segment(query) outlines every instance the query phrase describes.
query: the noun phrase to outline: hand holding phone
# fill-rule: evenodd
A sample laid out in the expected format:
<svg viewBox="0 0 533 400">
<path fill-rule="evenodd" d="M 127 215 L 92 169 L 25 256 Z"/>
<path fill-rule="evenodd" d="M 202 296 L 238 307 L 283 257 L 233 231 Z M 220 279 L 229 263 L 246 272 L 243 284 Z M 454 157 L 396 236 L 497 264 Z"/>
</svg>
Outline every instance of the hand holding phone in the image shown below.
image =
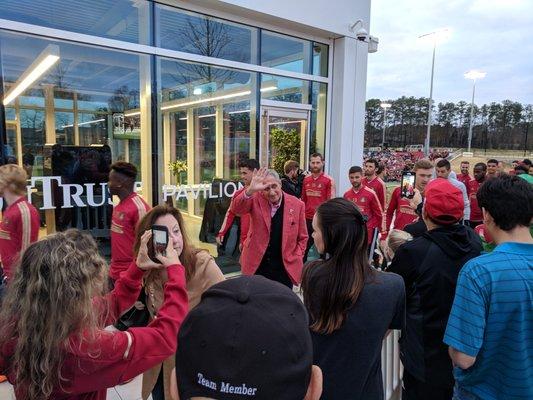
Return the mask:
<svg viewBox="0 0 533 400">
<path fill-rule="evenodd" d="M 412 172 L 404 172 L 402 173 L 401 184 L 401 197 L 404 198 L 412 199 L 414 197 L 415 193 L 415 174 Z"/>
</svg>

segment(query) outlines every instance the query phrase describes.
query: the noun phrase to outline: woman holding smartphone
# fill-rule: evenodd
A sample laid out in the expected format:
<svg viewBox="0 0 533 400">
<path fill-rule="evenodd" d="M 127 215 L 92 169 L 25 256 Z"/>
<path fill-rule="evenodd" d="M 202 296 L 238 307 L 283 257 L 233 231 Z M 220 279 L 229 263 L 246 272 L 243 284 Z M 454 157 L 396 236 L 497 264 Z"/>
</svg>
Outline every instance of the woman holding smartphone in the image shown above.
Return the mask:
<svg viewBox="0 0 533 400">
<path fill-rule="evenodd" d="M 140 245 L 142 236 L 149 231 L 153 231 L 156 236 L 161 237 L 161 231 L 167 230 L 168 245 L 176 251 L 185 266 L 187 295 L 190 309 L 194 308 L 199 302 L 204 291 L 224 279 L 223 274 L 208 251 L 195 248 L 191 245 L 185 231 L 183 218 L 179 210 L 166 204 L 156 206 L 143 217 L 137 228 L 137 237 L 134 247 L 135 253 Z M 175 358 L 174 354 L 148 371 L 143 376 L 142 395 L 143 399 L 147 399 L 151 392 L 153 400 L 171 399 L 170 394 L 170 374 L 175 365 Z M 168 279 L 165 269 L 154 269 L 145 278 L 144 284 L 147 297 L 147 306 L 152 318 L 158 317 L 163 300 L 164 286 Z"/>
<path fill-rule="evenodd" d="M 168 245 L 165 256 L 159 255 L 157 264 L 149 258 L 147 245 L 151 237 L 151 232 L 147 232 L 139 238 L 137 258 L 117 281 L 113 291 L 102 296 L 107 280 L 107 265 L 99 255 L 93 239 L 70 232 L 52 234 L 29 246 L 22 256 L 20 264 L 3 300 L 0 317 L 0 373 L 7 375 L 15 390 L 16 398 L 20 400 L 49 399 L 77 400 L 86 399 L 105 400 L 107 389 L 134 377 L 157 364 L 176 351 L 178 330 L 187 312 L 187 294 L 185 286 L 185 270 L 175 249 Z M 164 300 L 156 319 L 147 327 L 112 332 L 103 330 L 133 304 L 138 297 L 145 272 L 155 268 L 164 270 L 168 278 L 164 291 Z"/>
<path fill-rule="evenodd" d="M 403 279 L 396 274 L 381 272 L 371 268 L 368 258 L 366 225 L 362 214 L 352 202 L 342 198 L 336 198 L 319 205 L 312 222 L 314 230 L 313 236 L 317 250 L 326 258 L 308 264 L 304 271 L 302 283 L 305 305 L 309 311 L 315 363 L 323 371 L 324 383 L 321 400 L 339 400 L 350 399 L 383 400 L 383 391 L 381 367 L 381 348 L 383 339 L 389 329 L 403 329 L 405 322 L 405 293 Z"/>
</svg>

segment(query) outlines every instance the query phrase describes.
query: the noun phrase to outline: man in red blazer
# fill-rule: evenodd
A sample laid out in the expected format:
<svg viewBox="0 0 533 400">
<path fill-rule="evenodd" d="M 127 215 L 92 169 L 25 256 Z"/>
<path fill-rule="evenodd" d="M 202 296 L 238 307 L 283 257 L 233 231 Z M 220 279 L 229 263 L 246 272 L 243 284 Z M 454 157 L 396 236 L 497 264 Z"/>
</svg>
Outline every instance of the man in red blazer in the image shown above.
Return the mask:
<svg viewBox="0 0 533 400">
<path fill-rule="evenodd" d="M 300 283 L 303 264 L 303 257 L 306 247 L 308 237 L 305 216 L 305 206 L 303 202 L 295 197 L 283 192 L 281 188 L 281 181 L 277 172 L 264 168 L 255 171 L 251 182 L 247 189 L 235 196 L 231 204 L 231 211 L 238 215 L 250 213 L 250 227 L 248 236 L 244 244 L 241 257 L 241 267 L 244 275 L 261 275 L 290 287 Z"/>
</svg>

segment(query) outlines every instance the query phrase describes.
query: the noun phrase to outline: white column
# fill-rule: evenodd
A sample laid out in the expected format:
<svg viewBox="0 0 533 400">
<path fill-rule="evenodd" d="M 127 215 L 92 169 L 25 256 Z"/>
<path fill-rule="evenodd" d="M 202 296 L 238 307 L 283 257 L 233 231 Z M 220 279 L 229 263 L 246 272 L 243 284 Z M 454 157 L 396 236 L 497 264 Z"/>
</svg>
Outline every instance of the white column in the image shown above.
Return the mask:
<svg viewBox="0 0 533 400">
<path fill-rule="evenodd" d="M 163 112 L 163 133 L 162 137 L 163 143 L 163 170 L 164 180 L 161 185 L 167 185 L 172 184 L 171 173 L 168 167 L 169 163 L 175 161 L 175 157 L 172 157 L 172 149 L 173 147 L 171 139 L 171 130 L 170 114 L 169 111 Z"/>
<path fill-rule="evenodd" d="M 151 67 L 149 57 L 143 55 L 139 57 L 139 70 L 141 83 L 140 88 L 140 124 L 141 128 L 140 139 L 141 163 L 140 180 L 142 183 L 142 195 L 145 201 L 149 204 L 159 204 L 161 196 L 159 193 L 159 199 L 152 199 L 152 139 L 151 134 L 152 130 L 151 111 L 151 94 L 152 90 L 151 81 Z M 163 174 L 159 170 L 159 179 L 160 185 L 163 180 Z M 155 150 L 161 154 L 162 145 L 159 143 L 159 148 Z M 160 187 L 157 192 L 161 192 Z"/>
<path fill-rule="evenodd" d="M 337 183 L 337 194 L 342 194 L 349 185 L 347 176 L 348 170 L 352 165 L 361 165 L 363 156 L 367 66 L 368 44 L 353 38 L 344 37 L 335 40 L 334 45 L 333 80 L 331 116 L 331 128 L 329 134 L 329 146 L 326 159 L 327 170 Z"/>
<path fill-rule="evenodd" d="M 215 177 L 223 179 L 224 177 L 224 162 L 226 161 L 224 155 L 224 125 L 223 104 L 218 104 L 216 107 L 216 114 L 215 121 L 216 119 L 215 140 Z"/>
</svg>

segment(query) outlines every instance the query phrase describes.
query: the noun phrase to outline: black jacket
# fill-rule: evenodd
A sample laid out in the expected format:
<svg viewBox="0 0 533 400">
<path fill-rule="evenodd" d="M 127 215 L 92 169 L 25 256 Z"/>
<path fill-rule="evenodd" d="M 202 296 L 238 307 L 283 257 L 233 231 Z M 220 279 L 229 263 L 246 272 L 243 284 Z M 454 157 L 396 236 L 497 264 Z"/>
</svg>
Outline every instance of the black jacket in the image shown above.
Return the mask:
<svg viewBox="0 0 533 400">
<path fill-rule="evenodd" d="M 388 270 L 402 276 L 405 283 L 407 302 L 407 318 L 406 335 L 401 341 L 401 358 L 407 371 L 421 381 L 444 387 L 453 386 L 452 363 L 443 340 L 444 334 L 454 297 L 459 271 L 467 261 L 479 255 L 482 249 L 481 241 L 471 228 L 457 224 L 451 226 L 441 227 L 425 232 L 419 237 L 402 245 L 397 251 Z"/>
<path fill-rule="evenodd" d="M 299 173 L 296 182 L 285 175 L 283 175 L 281 179 L 282 185 L 282 190 L 286 193 L 294 196 L 300 199 L 302 193 L 303 185 L 303 181 L 305 177 L 303 173 Z"/>
</svg>

